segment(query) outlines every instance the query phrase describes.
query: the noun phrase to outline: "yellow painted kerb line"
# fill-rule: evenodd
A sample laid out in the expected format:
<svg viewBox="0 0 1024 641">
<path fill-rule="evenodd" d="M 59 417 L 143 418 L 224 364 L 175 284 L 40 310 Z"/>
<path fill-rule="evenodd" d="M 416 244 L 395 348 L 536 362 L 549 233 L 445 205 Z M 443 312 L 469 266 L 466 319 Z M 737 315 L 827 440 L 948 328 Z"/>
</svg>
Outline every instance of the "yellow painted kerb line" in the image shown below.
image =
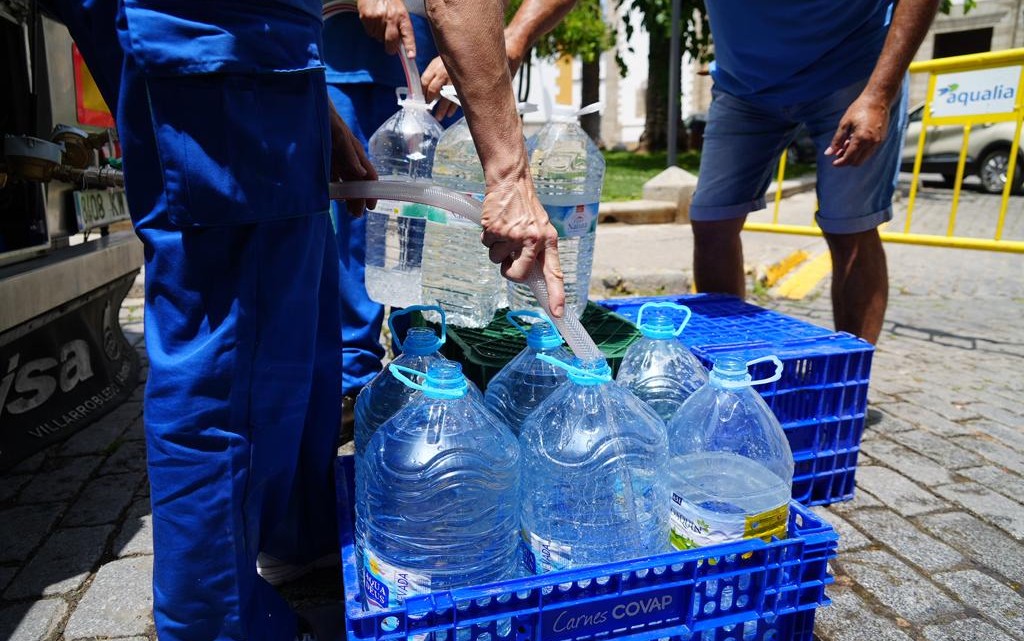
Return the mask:
<svg viewBox="0 0 1024 641">
<path fill-rule="evenodd" d="M 799 300 L 815 289 L 818 285 L 831 271 L 831 256 L 829 252 L 825 251 L 803 265 L 780 285 L 777 290 L 777 294 L 782 297 L 793 300 Z"/>
</svg>

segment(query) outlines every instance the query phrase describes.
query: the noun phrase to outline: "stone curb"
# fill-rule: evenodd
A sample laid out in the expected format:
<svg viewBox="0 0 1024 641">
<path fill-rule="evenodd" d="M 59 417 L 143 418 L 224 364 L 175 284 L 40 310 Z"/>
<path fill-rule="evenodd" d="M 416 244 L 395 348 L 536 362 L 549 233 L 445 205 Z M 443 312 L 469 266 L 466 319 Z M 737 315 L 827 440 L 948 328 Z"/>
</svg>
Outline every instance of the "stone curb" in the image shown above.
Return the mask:
<svg viewBox="0 0 1024 641">
<path fill-rule="evenodd" d="M 599 206 L 599 222 L 616 222 L 630 224 L 660 224 L 677 222 L 677 208 L 675 204 L 667 201 L 639 199 L 629 201 L 601 202 Z M 809 175 L 783 181 L 782 188 L 783 198 L 813 190 L 816 186 L 816 175 Z M 765 196 L 766 200 L 770 205 L 774 200 L 778 184 L 773 181 Z"/>
</svg>

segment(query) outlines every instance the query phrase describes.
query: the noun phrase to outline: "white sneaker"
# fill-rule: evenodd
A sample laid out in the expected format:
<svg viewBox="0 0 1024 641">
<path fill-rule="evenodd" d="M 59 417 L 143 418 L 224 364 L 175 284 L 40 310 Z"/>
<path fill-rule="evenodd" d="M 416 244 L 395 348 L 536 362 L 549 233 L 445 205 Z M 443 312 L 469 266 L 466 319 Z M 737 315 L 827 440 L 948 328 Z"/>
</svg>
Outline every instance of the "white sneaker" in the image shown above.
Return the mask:
<svg viewBox="0 0 1024 641">
<path fill-rule="evenodd" d="M 265 553 L 259 553 L 257 560 L 257 572 L 262 578 L 275 587 L 288 583 L 304 576 L 315 570 L 330 567 L 339 563 L 339 555 L 335 552 L 314 560 L 304 565 L 294 565 Z M 308 641 L 301 638 L 299 641 Z"/>
</svg>

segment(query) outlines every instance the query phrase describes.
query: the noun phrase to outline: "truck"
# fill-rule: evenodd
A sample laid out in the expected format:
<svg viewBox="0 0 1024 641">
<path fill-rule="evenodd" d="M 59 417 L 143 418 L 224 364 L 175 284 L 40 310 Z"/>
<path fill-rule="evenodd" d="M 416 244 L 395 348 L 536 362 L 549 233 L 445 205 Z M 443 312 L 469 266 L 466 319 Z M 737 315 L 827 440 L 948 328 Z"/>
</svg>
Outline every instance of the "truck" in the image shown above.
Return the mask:
<svg viewBox="0 0 1024 641">
<path fill-rule="evenodd" d="M 140 359 L 119 325 L 119 309 L 143 265 L 143 248 L 130 226 L 114 121 L 66 28 L 31 0 L 0 0 L 0 50 L 6 63 L 0 69 L 0 301 L 0 472 L 83 429 L 130 397 L 140 380 Z"/>
</svg>

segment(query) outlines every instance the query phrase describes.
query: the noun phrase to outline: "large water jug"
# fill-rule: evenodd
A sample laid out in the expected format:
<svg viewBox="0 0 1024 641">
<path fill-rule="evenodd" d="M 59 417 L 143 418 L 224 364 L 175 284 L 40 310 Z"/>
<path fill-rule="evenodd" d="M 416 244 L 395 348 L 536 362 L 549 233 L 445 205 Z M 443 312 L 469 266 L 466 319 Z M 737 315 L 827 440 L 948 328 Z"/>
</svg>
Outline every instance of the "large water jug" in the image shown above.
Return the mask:
<svg viewBox="0 0 1024 641">
<path fill-rule="evenodd" d="M 686 306 L 670 302 L 649 302 L 642 305 L 637 315 L 637 326 L 643 336 L 631 344 L 624 355 L 616 380 L 653 408 L 665 422 L 669 421 L 684 401 L 708 380 L 704 367 L 678 339 L 693 313 Z M 669 310 L 682 314 L 682 320 L 677 324 Z"/>
<path fill-rule="evenodd" d="M 552 322 L 544 315 L 531 310 L 508 311 L 505 318 L 526 336 L 527 346 L 501 369 L 489 382 L 484 397 L 486 405 L 507 423 L 514 434 L 518 436 L 523 423 L 530 413 L 567 380 L 567 371 L 544 360 L 536 358 L 536 354 L 546 354 L 561 361 L 568 362 L 573 358 L 564 347 L 562 339 Z M 532 317 L 539 320 L 527 328 L 514 319 L 521 316 Z"/>
<path fill-rule="evenodd" d="M 669 470 L 671 498 L 671 542 L 679 550 L 751 538 L 786 538 L 794 465 L 793 456 L 785 434 L 777 419 L 752 386 L 779 380 L 783 365 L 775 355 L 746 362 L 738 356 L 723 356 L 716 360 L 707 383 L 684 402 L 668 426 L 671 455 Z M 748 374 L 748 367 L 763 361 L 772 361 L 776 367 L 774 376 L 756 381 Z"/>
<path fill-rule="evenodd" d="M 586 307 L 591 274 L 599 204 L 606 162 L 597 147 L 578 123 L 579 116 L 598 110 L 599 106 L 595 104 L 578 111 L 571 107 L 556 105 L 550 122 L 529 139 L 530 167 L 537 194 L 559 236 L 559 257 L 564 277 L 567 309 L 579 316 Z M 509 282 L 509 305 L 514 308 L 540 308 L 527 285 Z"/>
<path fill-rule="evenodd" d="M 366 289 L 372 299 L 383 304 L 404 307 L 422 303 L 422 262 L 425 228 L 428 218 L 441 215 L 433 208 L 423 205 L 384 200 L 379 200 L 376 208 L 366 213 Z M 417 96 L 404 97 L 399 88 L 399 111 L 381 125 L 369 140 L 369 157 L 382 180 L 430 180 L 436 146 L 443 130 L 431 114 L 429 105 Z"/>
<path fill-rule="evenodd" d="M 392 363 L 426 372 L 433 363 L 446 360 L 439 351 L 446 340 L 446 326 L 444 310 L 440 307 L 415 305 L 391 313 L 388 322 L 394 344 L 401 353 Z M 420 393 L 416 390 L 407 386 L 385 369 L 372 379 L 360 392 L 356 400 L 354 414 L 354 443 L 357 465 L 361 458 L 367 443 L 378 428 Z M 394 323 L 395 319 L 417 311 L 422 312 L 433 311 L 441 316 L 440 335 L 428 327 L 413 327 L 409 329 L 404 341 L 400 341 Z"/>
<path fill-rule="evenodd" d="M 426 224 L 422 285 L 424 300 L 435 301 L 446 309 L 450 324 L 467 327 L 484 327 L 492 321 L 500 300 L 504 297 L 505 288 L 498 266 L 489 260 L 487 249 L 481 243 L 481 226 L 456 216 L 430 219 Z M 444 132 L 437 144 L 433 168 L 433 182 L 482 201 L 485 191 L 483 170 L 474 145 L 466 119 L 462 118 Z"/>
<path fill-rule="evenodd" d="M 575 361 L 572 366 L 542 353 L 538 357 L 568 371 L 568 382 L 557 389 L 525 420 L 519 439 L 523 454 L 523 471 L 521 519 L 524 563 L 528 571 L 539 573 L 624 560 L 668 551 L 668 498 L 665 472 L 668 455 L 665 425 L 651 409 L 614 381 L 606 360 Z"/>
<path fill-rule="evenodd" d="M 388 369 L 407 385 L 422 392 L 422 396 L 395 415 L 376 432 L 368 444 L 363 465 L 356 469 L 364 478 L 357 486 L 356 513 L 365 535 L 361 571 L 365 604 L 372 610 L 400 605 L 407 596 L 508 579 L 518 573 L 518 493 L 520 454 L 518 444 L 506 426 L 470 394 L 458 362 L 439 361 L 424 374 L 392 363 Z M 423 384 L 413 382 L 408 375 L 423 376 Z"/>
</svg>

